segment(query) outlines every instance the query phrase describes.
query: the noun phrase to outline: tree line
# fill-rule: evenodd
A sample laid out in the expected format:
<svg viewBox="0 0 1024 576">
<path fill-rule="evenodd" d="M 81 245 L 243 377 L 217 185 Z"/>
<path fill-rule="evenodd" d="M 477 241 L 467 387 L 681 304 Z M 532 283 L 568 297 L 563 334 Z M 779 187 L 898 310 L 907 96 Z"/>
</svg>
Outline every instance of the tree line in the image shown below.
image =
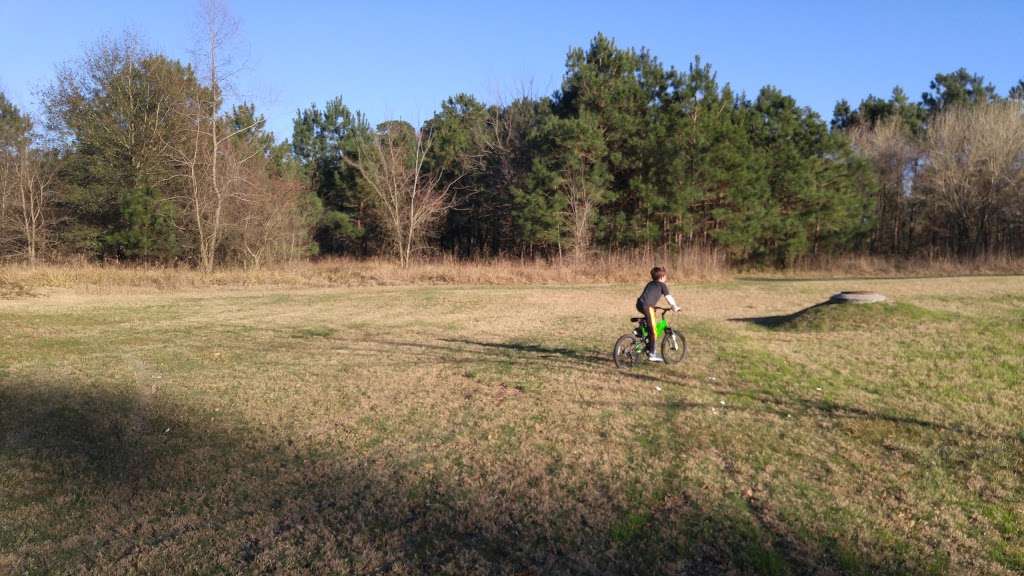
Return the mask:
<svg viewBox="0 0 1024 576">
<path fill-rule="evenodd" d="M 993 252 L 1024 253 L 1024 80 L 1002 97 L 983 77 L 962 70 L 936 75 L 928 91 L 914 102 L 897 86 L 887 100 L 870 95 L 855 107 L 841 100 L 829 122 L 772 85 L 749 97 L 718 81 L 713 68 L 698 58 L 684 70 L 664 65 L 648 51 L 620 47 L 603 34 L 568 53 L 562 85 L 555 93 L 487 104 L 467 94 L 452 96 L 421 127 L 397 120 L 374 125 L 338 98 L 297 111 L 291 138 L 278 142 L 252 103 L 225 108 L 223 53 L 235 27 L 222 5 L 207 2 L 203 13 L 204 47 L 189 65 L 149 50 L 134 36 L 105 40 L 63 68 L 43 95 L 45 119 L 34 121 L 0 96 L 0 256 L 7 259 L 77 256 L 124 261 L 187 262 L 207 270 L 226 262 L 255 266 L 322 255 L 392 255 L 405 264 L 424 252 L 441 251 L 461 256 L 585 257 L 599 250 L 719 248 L 737 262 L 785 266 L 798 258 L 853 252 L 910 256 L 926 253 L 971 256 Z"/>
</svg>

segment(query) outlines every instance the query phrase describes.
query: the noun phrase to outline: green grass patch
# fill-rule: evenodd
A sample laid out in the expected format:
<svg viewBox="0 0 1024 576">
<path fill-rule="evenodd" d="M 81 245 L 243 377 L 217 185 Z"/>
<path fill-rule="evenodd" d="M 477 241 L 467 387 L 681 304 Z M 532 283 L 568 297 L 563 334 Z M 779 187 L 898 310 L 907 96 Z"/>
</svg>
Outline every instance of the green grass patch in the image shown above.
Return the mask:
<svg viewBox="0 0 1024 576">
<path fill-rule="evenodd" d="M 907 303 L 897 302 L 883 302 L 866 304 L 822 304 L 805 309 L 791 315 L 763 319 L 762 325 L 775 330 L 804 332 L 854 331 L 888 329 L 911 326 L 918 323 L 947 321 L 953 318 L 952 314 L 931 310 Z"/>
</svg>

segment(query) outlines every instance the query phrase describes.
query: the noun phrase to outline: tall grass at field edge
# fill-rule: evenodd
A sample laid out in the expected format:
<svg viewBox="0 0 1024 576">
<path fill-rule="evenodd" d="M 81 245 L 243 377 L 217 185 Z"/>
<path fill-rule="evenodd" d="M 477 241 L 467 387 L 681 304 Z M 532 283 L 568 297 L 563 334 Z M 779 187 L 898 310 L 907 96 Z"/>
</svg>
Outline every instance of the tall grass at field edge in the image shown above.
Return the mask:
<svg viewBox="0 0 1024 576">
<path fill-rule="evenodd" d="M 208 273 L 187 265 L 162 265 L 74 260 L 33 265 L 11 263 L 0 266 L 0 297 L 15 297 L 39 289 L 87 289 L 100 292 L 119 289 L 183 290 L 215 287 L 238 288 L 267 286 L 272 287 L 319 288 L 343 286 L 599 284 L 640 282 L 648 277 L 650 268 L 655 265 L 668 267 L 672 282 L 707 282 L 728 281 L 737 276 L 796 278 L 872 276 L 876 277 L 947 276 L 994 274 L 1024 274 L 1024 258 L 1001 255 L 993 255 L 966 260 L 943 257 L 907 259 L 859 255 L 802 260 L 785 269 L 731 266 L 724 252 L 712 249 L 692 249 L 679 252 L 638 251 L 596 254 L 586 259 L 494 258 L 459 259 L 449 255 L 421 259 L 404 268 L 395 260 L 381 257 L 367 258 L 336 257 L 267 266 L 257 269 L 226 265 Z"/>
</svg>

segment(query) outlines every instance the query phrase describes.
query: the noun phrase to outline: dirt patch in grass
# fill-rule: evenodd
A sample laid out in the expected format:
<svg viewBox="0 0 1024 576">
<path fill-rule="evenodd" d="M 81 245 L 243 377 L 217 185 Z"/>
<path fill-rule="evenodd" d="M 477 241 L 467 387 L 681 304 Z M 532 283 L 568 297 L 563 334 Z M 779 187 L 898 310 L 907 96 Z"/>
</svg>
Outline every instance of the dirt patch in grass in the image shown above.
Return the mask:
<svg viewBox="0 0 1024 576">
<path fill-rule="evenodd" d="M 293 337 L 298 338 L 327 338 L 335 335 L 336 330 L 332 328 L 324 326 L 312 326 L 296 329 L 293 333 Z"/>
</svg>

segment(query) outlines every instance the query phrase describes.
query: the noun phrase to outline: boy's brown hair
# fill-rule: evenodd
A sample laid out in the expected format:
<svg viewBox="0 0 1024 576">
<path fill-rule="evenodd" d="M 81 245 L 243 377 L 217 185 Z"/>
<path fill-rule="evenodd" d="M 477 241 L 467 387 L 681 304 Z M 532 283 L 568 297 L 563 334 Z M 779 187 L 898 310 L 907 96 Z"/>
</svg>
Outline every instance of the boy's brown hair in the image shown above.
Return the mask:
<svg viewBox="0 0 1024 576">
<path fill-rule="evenodd" d="M 667 276 L 667 272 L 665 268 L 657 266 L 651 269 L 651 277 L 653 281 L 658 281 L 662 280 Z"/>
</svg>

